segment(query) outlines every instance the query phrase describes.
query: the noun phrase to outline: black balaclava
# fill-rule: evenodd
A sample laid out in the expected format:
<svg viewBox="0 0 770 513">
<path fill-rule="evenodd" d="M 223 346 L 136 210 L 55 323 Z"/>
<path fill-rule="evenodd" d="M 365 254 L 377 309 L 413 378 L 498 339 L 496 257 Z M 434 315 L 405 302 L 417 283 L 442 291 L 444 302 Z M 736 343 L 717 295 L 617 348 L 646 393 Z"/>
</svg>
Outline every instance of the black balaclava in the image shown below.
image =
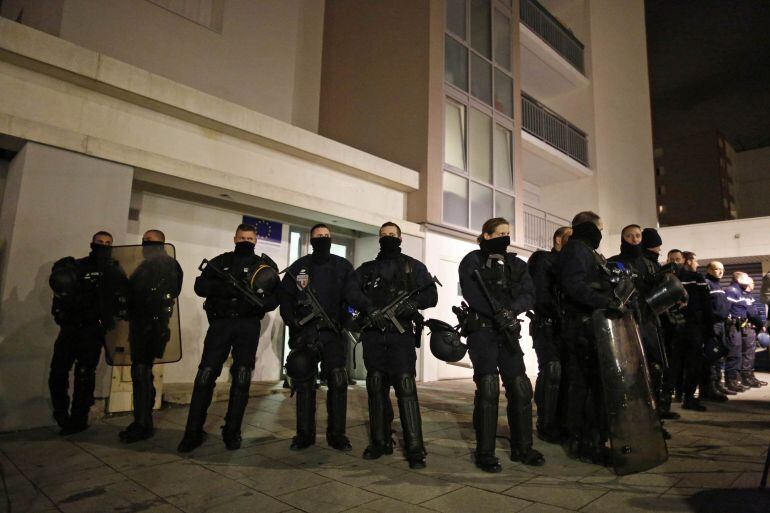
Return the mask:
<svg viewBox="0 0 770 513">
<path fill-rule="evenodd" d="M 507 249 L 510 244 L 510 236 L 502 236 L 488 239 L 482 239 L 479 244 L 482 252 L 487 255 L 496 254 L 504 255 L 507 251 Z"/>
<path fill-rule="evenodd" d="M 602 237 L 601 231 L 599 229 L 592 221 L 587 221 L 574 226 L 573 227 L 573 234 L 571 238 L 581 240 L 586 243 L 595 250 L 599 247 Z"/>
<path fill-rule="evenodd" d="M 658 247 L 662 245 L 662 240 L 656 229 L 652 228 L 645 228 L 642 232 L 642 240 L 641 245 L 643 249 L 646 249 Z"/>
<path fill-rule="evenodd" d="M 156 241 L 142 240 L 142 253 L 144 258 L 147 259 L 153 258 L 165 253 L 164 250 L 164 242 L 160 241 Z"/>
<path fill-rule="evenodd" d="M 235 246 L 234 253 L 237 258 L 242 258 L 254 255 L 255 243 L 248 241 L 236 242 Z"/>
<path fill-rule="evenodd" d="M 620 252 L 621 256 L 633 257 L 633 258 L 641 256 L 643 248 L 640 243 L 635 245 L 628 242 L 624 239 L 621 239 Z"/>
<path fill-rule="evenodd" d="M 379 238 L 380 250 L 379 256 L 383 258 L 394 258 L 401 253 L 401 239 L 396 237 L 390 236 L 384 236 Z"/>
<path fill-rule="evenodd" d="M 310 239 L 310 243 L 313 249 L 312 256 L 313 261 L 320 262 L 324 262 L 328 260 L 330 255 L 331 241 L 331 237 L 315 237 Z"/>
<path fill-rule="evenodd" d="M 91 250 L 90 256 L 98 261 L 105 261 L 111 259 L 112 247 L 108 245 L 103 245 L 91 242 L 90 246 Z"/>
</svg>

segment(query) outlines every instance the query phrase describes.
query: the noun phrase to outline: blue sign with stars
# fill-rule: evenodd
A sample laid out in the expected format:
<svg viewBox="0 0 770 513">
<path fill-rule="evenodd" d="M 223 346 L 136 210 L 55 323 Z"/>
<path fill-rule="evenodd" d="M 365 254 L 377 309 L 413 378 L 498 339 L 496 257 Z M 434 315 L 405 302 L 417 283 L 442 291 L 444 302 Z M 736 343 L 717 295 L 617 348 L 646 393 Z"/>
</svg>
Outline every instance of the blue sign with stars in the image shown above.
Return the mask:
<svg viewBox="0 0 770 513">
<path fill-rule="evenodd" d="M 244 215 L 242 222 L 256 227 L 257 231 L 257 238 L 260 240 L 276 244 L 280 244 L 282 240 L 282 223 L 273 221 L 266 220 Z"/>
</svg>

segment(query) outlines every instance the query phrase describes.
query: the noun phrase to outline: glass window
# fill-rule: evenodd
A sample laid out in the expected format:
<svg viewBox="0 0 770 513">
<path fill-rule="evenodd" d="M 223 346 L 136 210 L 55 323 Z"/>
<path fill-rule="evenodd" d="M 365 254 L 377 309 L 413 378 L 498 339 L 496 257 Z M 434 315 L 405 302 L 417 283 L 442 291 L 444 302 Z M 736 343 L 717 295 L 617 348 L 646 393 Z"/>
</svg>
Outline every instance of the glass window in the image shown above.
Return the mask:
<svg viewBox="0 0 770 513">
<path fill-rule="evenodd" d="M 475 179 L 490 183 L 492 182 L 492 164 L 491 160 L 492 126 L 492 121 L 489 116 L 476 109 L 471 107 L 469 121 L 469 133 L 470 145 L 469 149 L 470 165 L 469 167 L 471 176 Z"/>
<path fill-rule="evenodd" d="M 499 111 L 510 117 L 513 117 L 513 100 L 512 98 L 513 94 L 512 79 L 498 69 L 495 69 L 495 101 L 494 108 Z"/>
<path fill-rule="evenodd" d="M 470 183 L 471 200 L 471 221 L 470 228 L 476 231 L 480 231 L 484 222 L 493 216 L 492 208 L 493 200 L 493 193 L 491 188 L 472 182 Z"/>
<path fill-rule="evenodd" d="M 466 170 L 465 161 L 466 134 L 465 127 L 465 106 L 448 99 L 445 105 L 445 114 L 444 159 L 445 163 L 462 170 Z"/>
<path fill-rule="evenodd" d="M 445 222 L 456 225 L 466 227 L 468 226 L 468 180 L 449 172 L 444 171 L 443 176 L 443 218 Z"/>
<path fill-rule="evenodd" d="M 505 128 L 499 125 L 495 125 L 494 144 L 494 183 L 497 188 L 504 188 L 513 191 L 512 152 L 511 132 Z"/>
<path fill-rule="evenodd" d="M 498 10 L 495 10 L 494 24 L 495 60 L 496 64 L 511 72 L 511 42 L 510 19 Z"/>
<path fill-rule="evenodd" d="M 448 30 L 463 39 L 466 39 L 466 21 L 465 0 L 446 0 L 446 22 Z"/>
<path fill-rule="evenodd" d="M 491 16 L 490 7 L 490 0 L 471 0 L 471 10 L 470 14 L 471 20 L 471 44 L 472 48 L 488 59 L 491 59 L 491 33 L 490 20 Z"/>
<path fill-rule="evenodd" d="M 511 232 L 513 232 L 513 228 L 515 216 L 514 198 L 506 194 L 496 191 L 495 194 L 495 217 L 502 217 L 508 220 L 511 225 Z M 511 238 L 514 239 L 513 233 L 511 233 Z"/>
<path fill-rule="evenodd" d="M 467 48 L 449 36 L 445 36 L 445 80 L 449 83 L 465 91 L 468 89 Z"/>
<path fill-rule="evenodd" d="M 489 105 L 492 105 L 491 65 L 476 54 L 472 54 L 471 71 L 471 94 Z"/>
</svg>

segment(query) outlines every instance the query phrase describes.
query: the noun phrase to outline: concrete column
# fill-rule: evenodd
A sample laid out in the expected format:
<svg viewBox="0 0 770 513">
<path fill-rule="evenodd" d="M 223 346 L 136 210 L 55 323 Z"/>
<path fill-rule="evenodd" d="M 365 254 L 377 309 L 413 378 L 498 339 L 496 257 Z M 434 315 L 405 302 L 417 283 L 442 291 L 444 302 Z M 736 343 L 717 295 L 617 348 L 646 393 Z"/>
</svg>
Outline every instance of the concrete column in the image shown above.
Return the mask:
<svg viewBox="0 0 770 513">
<path fill-rule="evenodd" d="M 83 257 L 88 253 L 91 234 L 101 229 L 111 232 L 117 245 L 125 238 L 134 168 L 34 143 L 27 143 L 10 164 L 0 215 L 0 432 L 53 424 L 47 384 L 50 359 L 58 330 L 50 314 L 52 294 L 47 283 L 53 262 L 65 256 Z M 97 385 L 97 395 L 108 390 L 108 375 L 106 386 Z"/>
</svg>

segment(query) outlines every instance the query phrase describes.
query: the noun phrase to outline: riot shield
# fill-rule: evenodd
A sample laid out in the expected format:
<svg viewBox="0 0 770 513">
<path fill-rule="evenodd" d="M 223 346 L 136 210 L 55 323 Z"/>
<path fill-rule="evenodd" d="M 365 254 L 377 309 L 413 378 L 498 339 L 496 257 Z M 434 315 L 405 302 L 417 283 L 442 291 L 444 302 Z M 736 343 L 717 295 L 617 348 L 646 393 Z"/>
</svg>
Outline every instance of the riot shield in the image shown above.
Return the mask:
<svg viewBox="0 0 770 513">
<path fill-rule="evenodd" d="M 120 265 L 128 277 L 128 285 L 126 293 L 127 314 L 117 319 L 113 327 L 107 331 L 105 338 L 105 354 L 107 363 L 114 366 L 126 366 L 137 360 L 143 363 L 171 363 L 181 360 L 182 350 L 178 298 L 181 286 L 181 271 L 175 258 L 175 247 L 169 243 L 150 246 L 134 245 L 112 247 L 112 256 Z"/>
<path fill-rule="evenodd" d="M 666 461 L 668 457 L 667 449 L 652 393 L 652 387 L 638 328 L 631 314 L 627 313 L 620 319 L 608 319 L 603 311 L 596 310 L 592 319 L 596 337 L 598 360 L 603 387 L 604 400 L 607 413 L 611 443 L 612 463 L 616 474 L 625 475 L 650 469 Z"/>
</svg>

